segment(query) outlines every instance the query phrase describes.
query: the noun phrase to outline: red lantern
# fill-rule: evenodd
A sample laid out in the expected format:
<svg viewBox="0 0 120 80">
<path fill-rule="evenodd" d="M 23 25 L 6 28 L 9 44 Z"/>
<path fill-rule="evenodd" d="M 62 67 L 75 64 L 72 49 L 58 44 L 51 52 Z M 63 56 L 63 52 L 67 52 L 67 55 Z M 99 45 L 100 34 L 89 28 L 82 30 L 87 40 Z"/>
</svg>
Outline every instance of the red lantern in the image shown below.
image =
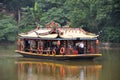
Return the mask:
<svg viewBox="0 0 120 80">
<path fill-rule="evenodd" d="M 96 40 L 96 45 L 100 44 L 99 43 L 99 40 Z"/>
</svg>

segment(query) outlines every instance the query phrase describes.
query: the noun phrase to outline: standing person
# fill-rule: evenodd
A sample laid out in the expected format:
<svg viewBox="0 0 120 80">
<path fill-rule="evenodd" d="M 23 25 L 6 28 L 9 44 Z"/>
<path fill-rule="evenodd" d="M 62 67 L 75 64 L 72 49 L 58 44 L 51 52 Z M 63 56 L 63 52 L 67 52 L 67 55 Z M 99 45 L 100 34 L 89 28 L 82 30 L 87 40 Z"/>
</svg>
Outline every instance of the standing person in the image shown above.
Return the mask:
<svg viewBox="0 0 120 80">
<path fill-rule="evenodd" d="M 60 54 L 60 43 L 61 45 L 60 41 L 57 41 L 56 50 L 56 54 Z"/>
<path fill-rule="evenodd" d="M 84 44 L 82 40 L 79 45 L 79 54 L 84 54 Z"/>
</svg>

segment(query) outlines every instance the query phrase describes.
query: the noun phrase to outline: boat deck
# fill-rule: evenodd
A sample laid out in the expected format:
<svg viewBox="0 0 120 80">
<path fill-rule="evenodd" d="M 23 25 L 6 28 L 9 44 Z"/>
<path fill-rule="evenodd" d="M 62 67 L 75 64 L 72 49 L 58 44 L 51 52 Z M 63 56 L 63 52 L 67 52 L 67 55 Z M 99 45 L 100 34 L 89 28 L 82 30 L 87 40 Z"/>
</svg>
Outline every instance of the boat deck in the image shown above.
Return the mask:
<svg viewBox="0 0 120 80">
<path fill-rule="evenodd" d="M 16 50 L 14 51 L 24 56 L 25 57 L 33 58 L 46 59 L 54 59 L 63 60 L 61 59 L 66 60 L 80 59 L 92 59 L 96 57 L 100 57 L 103 55 L 101 54 L 73 54 L 59 55 L 54 55 L 50 54 L 52 55 L 48 54 L 40 54 L 28 52 Z"/>
</svg>

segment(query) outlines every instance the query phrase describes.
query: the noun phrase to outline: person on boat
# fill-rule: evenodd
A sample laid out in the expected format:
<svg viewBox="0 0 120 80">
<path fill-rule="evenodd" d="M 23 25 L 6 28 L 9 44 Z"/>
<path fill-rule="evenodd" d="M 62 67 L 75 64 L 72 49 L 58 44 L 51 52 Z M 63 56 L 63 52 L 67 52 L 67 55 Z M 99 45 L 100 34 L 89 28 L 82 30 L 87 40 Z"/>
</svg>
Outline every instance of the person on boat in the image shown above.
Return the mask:
<svg viewBox="0 0 120 80">
<path fill-rule="evenodd" d="M 60 41 L 57 41 L 57 44 L 55 48 L 56 52 L 56 54 L 60 54 Z"/>
<path fill-rule="evenodd" d="M 21 50 L 21 41 L 22 40 L 18 39 L 17 44 L 17 49 L 20 50 Z"/>
<path fill-rule="evenodd" d="M 56 46 L 52 49 L 55 50 L 57 55 L 60 54 L 60 46 Z"/>
<path fill-rule="evenodd" d="M 31 41 L 29 39 L 27 42 L 27 45 L 26 45 L 29 50 L 30 48 Z"/>
<path fill-rule="evenodd" d="M 69 48 L 68 54 L 72 54 L 73 52 L 73 50 L 72 45 L 68 45 L 68 50 Z"/>
<path fill-rule="evenodd" d="M 79 45 L 79 54 L 84 54 L 84 44 L 82 40 Z"/>
</svg>

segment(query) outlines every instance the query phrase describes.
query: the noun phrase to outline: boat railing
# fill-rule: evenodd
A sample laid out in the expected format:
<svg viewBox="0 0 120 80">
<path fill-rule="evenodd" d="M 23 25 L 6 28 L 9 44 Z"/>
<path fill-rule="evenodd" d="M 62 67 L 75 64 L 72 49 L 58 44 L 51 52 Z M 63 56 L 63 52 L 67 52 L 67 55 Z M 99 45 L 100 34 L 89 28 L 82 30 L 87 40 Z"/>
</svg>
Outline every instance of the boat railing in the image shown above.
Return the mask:
<svg viewBox="0 0 120 80">
<path fill-rule="evenodd" d="M 51 50 L 44 50 L 32 49 L 33 50 L 29 49 L 27 49 L 25 50 L 32 53 L 45 54 L 49 54 L 53 51 Z"/>
</svg>

